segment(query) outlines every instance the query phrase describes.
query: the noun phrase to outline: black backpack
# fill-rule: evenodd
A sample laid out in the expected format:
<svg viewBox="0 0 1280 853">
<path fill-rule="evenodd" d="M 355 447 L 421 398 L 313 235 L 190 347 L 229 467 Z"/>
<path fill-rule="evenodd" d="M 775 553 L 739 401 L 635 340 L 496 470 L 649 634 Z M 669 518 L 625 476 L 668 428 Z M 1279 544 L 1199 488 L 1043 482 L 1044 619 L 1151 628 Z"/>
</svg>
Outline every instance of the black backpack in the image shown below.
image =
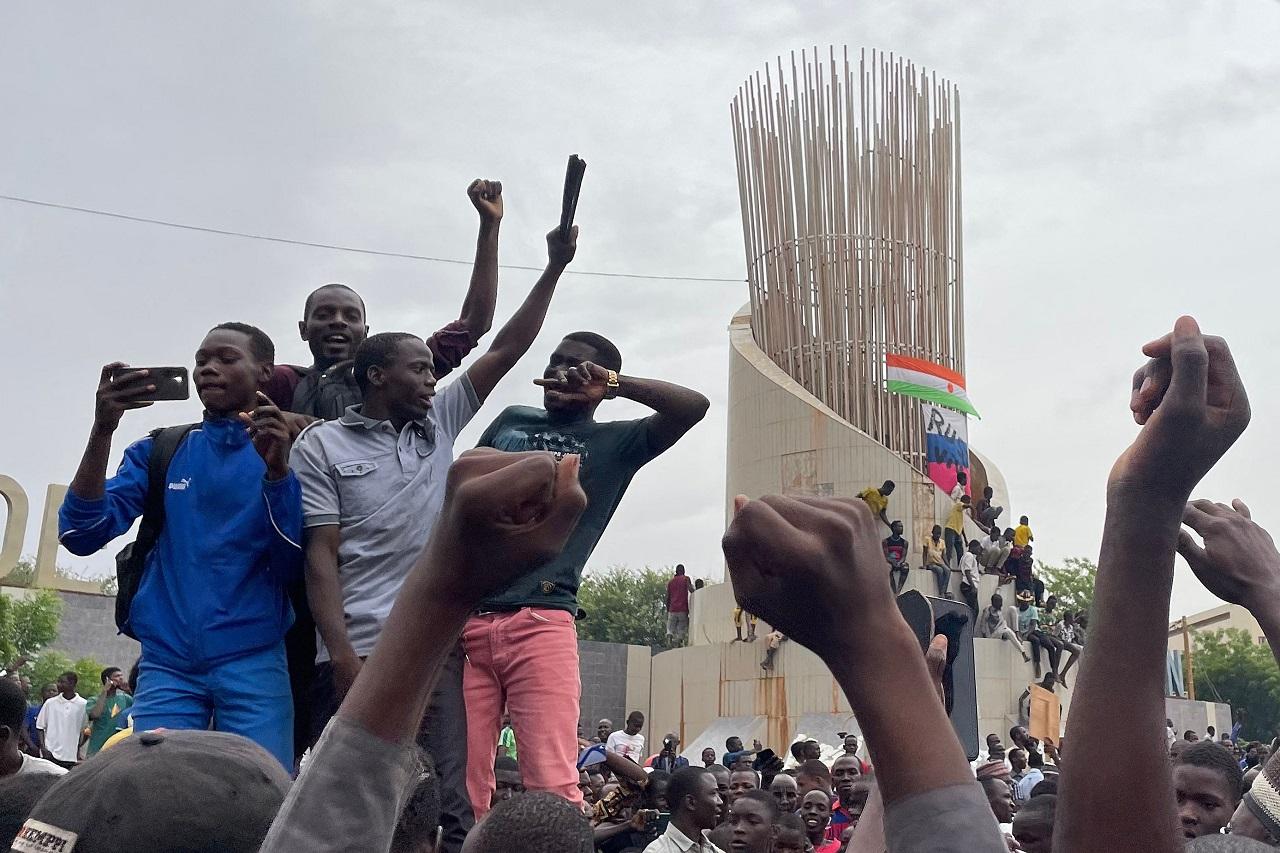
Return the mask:
<svg viewBox="0 0 1280 853">
<path fill-rule="evenodd" d="M 140 528 L 136 539 L 121 550 L 116 556 L 117 590 L 115 604 L 115 621 L 120 632 L 136 639 L 135 634 L 127 626 L 131 605 L 142 581 L 148 555 L 154 547 L 163 528 L 165 519 L 164 498 L 168 467 L 177 449 L 190 431 L 199 425 L 194 423 L 157 429 L 150 432 L 153 443 L 148 461 L 148 486 Z"/>
</svg>

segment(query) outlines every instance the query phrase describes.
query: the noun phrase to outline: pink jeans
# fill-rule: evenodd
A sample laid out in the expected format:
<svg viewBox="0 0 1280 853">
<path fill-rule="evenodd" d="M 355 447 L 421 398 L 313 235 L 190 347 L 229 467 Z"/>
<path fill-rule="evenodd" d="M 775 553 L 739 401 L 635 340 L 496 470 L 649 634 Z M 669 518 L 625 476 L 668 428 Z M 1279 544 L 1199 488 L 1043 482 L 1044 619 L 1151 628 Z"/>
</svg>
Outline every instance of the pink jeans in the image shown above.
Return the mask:
<svg viewBox="0 0 1280 853">
<path fill-rule="evenodd" d="M 493 613 L 470 617 L 461 638 L 466 659 L 463 681 L 467 720 L 467 788 L 477 821 L 489 811 L 495 786 L 494 765 L 502 715 L 505 706 L 516 735 L 520 772 L 526 790 L 552 792 L 579 806 L 582 800 L 576 763 L 580 692 L 579 663 L 574 615 L 565 610 L 526 607 L 511 613 Z"/>
</svg>

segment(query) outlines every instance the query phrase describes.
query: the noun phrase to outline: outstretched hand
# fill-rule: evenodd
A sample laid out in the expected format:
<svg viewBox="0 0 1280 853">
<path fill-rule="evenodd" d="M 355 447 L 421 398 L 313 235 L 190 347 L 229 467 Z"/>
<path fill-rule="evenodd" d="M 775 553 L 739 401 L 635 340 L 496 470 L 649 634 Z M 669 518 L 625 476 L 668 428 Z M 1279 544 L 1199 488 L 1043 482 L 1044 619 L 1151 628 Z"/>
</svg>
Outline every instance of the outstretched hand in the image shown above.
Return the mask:
<svg viewBox="0 0 1280 853">
<path fill-rule="evenodd" d="M 579 457 L 570 454 L 559 460 L 549 452 L 510 453 L 479 447 L 461 455 L 449 470 L 444 505 L 429 546 L 437 581 L 445 594 L 469 608 L 524 574 L 559 554 L 586 506 L 586 496 L 578 480 Z"/>
<path fill-rule="evenodd" d="M 1231 507 L 1206 500 L 1192 501 L 1185 509 L 1183 523 L 1200 536 L 1204 543 L 1203 548 L 1196 543 L 1190 532 L 1184 529 L 1179 532 L 1178 551 L 1186 560 L 1201 583 L 1218 598 L 1253 610 L 1259 603 L 1280 598 L 1280 555 L 1270 534 L 1252 519 L 1248 506 L 1236 498 Z"/>
<path fill-rule="evenodd" d="M 877 520 L 863 501 L 851 498 L 791 497 L 772 495 L 754 501 L 742 496 L 735 497 L 735 516 L 721 542 L 739 606 L 821 655 L 849 649 L 860 629 L 879 630 L 861 617 L 867 614 L 887 614 L 900 619 L 885 572 Z"/>
<path fill-rule="evenodd" d="M 268 480 L 281 480 L 288 474 L 288 457 L 293 435 L 283 412 L 260 390 L 257 394 L 258 406 L 251 411 L 238 413 L 238 418 L 246 425 L 255 448 L 266 464 Z"/>
<path fill-rule="evenodd" d="M 479 213 L 482 221 L 489 224 L 497 224 L 503 217 L 502 183 L 498 181 L 491 181 L 477 178 L 468 186 L 467 193 L 472 203 Z"/>
<path fill-rule="evenodd" d="M 1249 424 L 1250 410 L 1247 396 L 1230 351 L 1222 337 L 1204 336 L 1194 318 L 1183 316 L 1176 323 L 1172 332 L 1142 347 L 1150 362 L 1134 374 L 1130 407 L 1141 430 L 1131 446 L 1119 456 L 1109 476 L 1109 487 L 1153 488 L 1186 496 L 1230 447 Z"/>
</svg>

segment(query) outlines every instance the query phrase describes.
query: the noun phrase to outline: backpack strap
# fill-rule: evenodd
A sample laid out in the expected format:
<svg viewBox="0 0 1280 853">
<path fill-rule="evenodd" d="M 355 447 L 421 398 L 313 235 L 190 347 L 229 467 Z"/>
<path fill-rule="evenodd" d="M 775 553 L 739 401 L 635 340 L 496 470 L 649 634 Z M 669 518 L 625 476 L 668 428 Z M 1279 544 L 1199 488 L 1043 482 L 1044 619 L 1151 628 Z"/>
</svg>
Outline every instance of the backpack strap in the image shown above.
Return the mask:
<svg viewBox="0 0 1280 853">
<path fill-rule="evenodd" d="M 144 543 L 142 550 L 144 554 L 153 547 L 165 523 L 164 496 L 168 468 L 177 449 L 189 432 L 200 424 L 192 423 L 153 430 L 150 434 L 153 441 L 148 463 L 148 486 L 143 515 L 137 541 Z"/>
<path fill-rule="evenodd" d="M 148 460 L 148 483 L 141 524 L 136 539 L 124 547 L 116 556 L 116 575 L 118 587 L 115 603 L 115 620 L 120 632 L 136 639 L 136 635 L 129 623 L 131 604 L 142 582 L 148 556 L 158 539 L 165 522 L 164 499 L 168 468 L 177 448 L 197 423 L 152 430 L 150 434 L 153 442 Z"/>
</svg>

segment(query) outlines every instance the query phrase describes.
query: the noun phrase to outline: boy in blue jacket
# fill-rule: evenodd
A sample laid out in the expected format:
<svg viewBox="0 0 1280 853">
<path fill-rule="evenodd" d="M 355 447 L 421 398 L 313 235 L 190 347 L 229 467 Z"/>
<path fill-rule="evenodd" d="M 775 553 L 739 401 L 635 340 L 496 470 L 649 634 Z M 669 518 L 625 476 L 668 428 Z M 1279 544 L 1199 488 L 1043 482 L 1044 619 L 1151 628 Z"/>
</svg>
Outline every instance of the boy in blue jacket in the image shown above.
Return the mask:
<svg viewBox="0 0 1280 853">
<path fill-rule="evenodd" d="M 285 586 L 300 576 L 302 519 L 299 483 L 288 465 L 290 433 L 279 409 L 257 390 L 273 369 L 274 345 L 262 331 L 246 324 L 226 323 L 212 328 L 196 352 L 193 381 L 205 410 L 203 422 L 186 435 L 169 464 L 164 493 L 165 524 L 150 554 L 124 628 L 141 642 L 142 654 L 133 716 L 135 729 L 215 729 L 247 736 L 275 755 L 288 770 L 292 765 L 292 708 L 283 637 L 293 618 Z M 152 438 L 147 437 L 130 445 L 114 478 L 105 477 L 112 437 L 125 411 L 151 405 L 142 401 L 156 389 L 145 370 L 127 372 L 111 381 L 118 364 L 104 366 L 97 392 L 94 424 L 86 450 L 59 513 L 60 542 L 74 554 L 89 555 L 129 529 L 145 508 Z"/>
</svg>

